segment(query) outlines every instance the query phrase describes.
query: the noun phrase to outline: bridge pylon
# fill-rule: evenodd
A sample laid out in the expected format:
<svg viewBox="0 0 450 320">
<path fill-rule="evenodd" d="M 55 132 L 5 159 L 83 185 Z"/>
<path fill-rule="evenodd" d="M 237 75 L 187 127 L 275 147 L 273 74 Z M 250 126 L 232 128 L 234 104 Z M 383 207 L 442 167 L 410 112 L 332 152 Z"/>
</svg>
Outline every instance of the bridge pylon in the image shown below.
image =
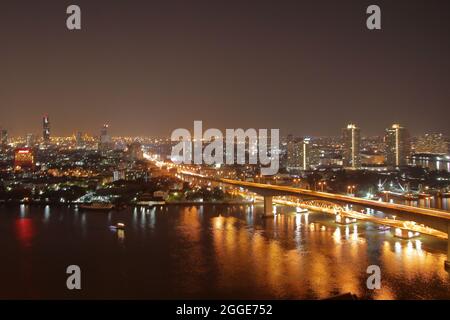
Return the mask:
<svg viewBox="0 0 450 320">
<path fill-rule="evenodd" d="M 273 209 L 273 196 L 266 196 L 265 194 L 264 199 L 264 212 L 263 216 L 266 217 L 272 217 L 274 216 Z"/>
</svg>

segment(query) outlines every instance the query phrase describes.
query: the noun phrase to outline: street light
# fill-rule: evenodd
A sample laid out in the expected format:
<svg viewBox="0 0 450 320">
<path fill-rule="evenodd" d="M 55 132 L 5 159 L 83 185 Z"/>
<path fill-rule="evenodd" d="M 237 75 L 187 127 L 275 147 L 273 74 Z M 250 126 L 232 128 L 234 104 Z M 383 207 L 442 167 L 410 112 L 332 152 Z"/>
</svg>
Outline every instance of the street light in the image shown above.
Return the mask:
<svg viewBox="0 0 450 320">
<path fill-rule="evenodd" d="M 320 182 L 318 183 L 321 188 L 322 193 L 324 191 L 324 187 L 326 184 L 326 182 L 324 181 L 322 182 Z"/>
<path fill-rule="evenodd" d="M 349 185 L 348 187 L 347 185 L 347 190 L 349 194 L 354 194 L 356 186 L 354 185 Z"/>
</svg>

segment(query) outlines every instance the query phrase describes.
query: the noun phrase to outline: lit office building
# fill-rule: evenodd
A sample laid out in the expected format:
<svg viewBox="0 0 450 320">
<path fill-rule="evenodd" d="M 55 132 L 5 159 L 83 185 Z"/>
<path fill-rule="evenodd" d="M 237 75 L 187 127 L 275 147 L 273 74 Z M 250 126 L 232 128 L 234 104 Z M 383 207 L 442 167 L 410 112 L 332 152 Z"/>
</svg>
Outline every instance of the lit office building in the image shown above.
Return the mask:
<svg viewBox="0 0 450 320">
<path fill-rule="evenodd" d="M 402 127 L 398 124 L 393 124 L 390 128 L 386 129 L 385 141 L 386 145 L 386 155 L 387 165 L 390 166 L 395 167 L 407 164 L 407 158 L 410 152 L 410 145 L 409 134 L 406 128 Z"/>
<path fill-rule="evenodd" d="M 5 148 L 7 146 L 8 142 L 8 133 L 6 129 L 1 129 L 0 132 L 0 140 L 1 148 Z"/>
<path fill-rule="evenodd" d="M 98 149 L 101 151 L 107 151 L 113 149 L 113 145 L 111 137 L 108 133 L 109 124 L 104 124 L 101 130 L 100 135 L 99 141 L 99 145 Z"/>
<path fill-rule="evenodd" d="M 76 139 L 76 147 L 79 148 L 83 148 L 84 146 L 84 142 L 83 133 L 79 131 L 76 134 L 75 141 Z"/>
<path fill-rule="evenodd" d="M 51 143 L 50 142 L 50 125 L 49 118 L 46 114 L 43 118 L 43 139 L 45 144 Z"/>
<path fill-rule="evenodd" d="M 312 147 L 310 138 L 305 138 L 301 139 L 290 139 L 287 145 L 287 169 L 289 172 L 302 170 L 306 170 L 310 169 L 311 165 L 311 151 Z"/>
<path fill-rule="evenodd" d="M 34 144 L 35 146 L 37 140 L 35 135 L 30 133 L 26 135 L 26 147 L 30 147 L 28 148 L 34 147 Z"/>
<path fill-rule="evenodd" d="M 346 167 L 355 168 L 359 168 L 361 164 L 360 148 L 361 142 L 360 129 L 356 125 L 352 124 L 348 124 L 346 128 L 344 128 L 342 133 L 343 145 L 343 165 Z"/>
</svg>

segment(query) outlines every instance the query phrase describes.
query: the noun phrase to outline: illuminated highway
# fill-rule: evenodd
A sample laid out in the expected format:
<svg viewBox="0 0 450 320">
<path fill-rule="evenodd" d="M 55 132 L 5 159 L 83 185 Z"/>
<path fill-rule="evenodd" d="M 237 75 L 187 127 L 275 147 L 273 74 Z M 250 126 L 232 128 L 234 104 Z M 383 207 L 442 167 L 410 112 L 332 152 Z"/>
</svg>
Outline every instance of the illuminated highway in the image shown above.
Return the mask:
<svg viewBox="0 0 450 320">
<path fill-rule="evenodd" d="M 268 190 L 273 191 L 278 191 L 284 193 L 290 193 L 300 195 L 304 195 L 313 197 L 339 201 L 356 204 L 365 205 L 372 207 L 403 211 L 410 213 L 421 214 L 436 217 L 450 221 L 450 213 L 440 210 L 415 207 L 399 204 L 390 203 L 366 199 L 343 195 L 324 192 L 315 191 L 293 187 L 272 185 L 250 182 L 225 179 L 214 179 L 214 180 L 228 184 L 247 188 Z"/>
<path fill-rule="evenodd" d="M 273 203 L 283 205 L 307 209 L 309 210 L 322 212 L 335 215 L 339 213 L 342 216 L 364 221 L 369 221 L 373 223 L 406 230 L 417 232 L 442 239 L 447 240 L 448 236 L 446 232 L 438 231 L 423 225 L 419 225 L 412 221 L 407 221 L 395 219 L 385 218 L 374 216 L 353 210 L 347 207 L 343 207 L 327 201 L 323 200 L 295 201 L 286 200 L 278 197 L 273 197 Z M 241 191 L 233 191 L 234 195 L 236 193 L 244 197 L 249 197 L 249 193 Z M 263 197 L 257 195 L 252 197 L 255 200 L 263 201 Z"/>
<path fill-rule="evenodd" d="M 445 211 L 434 209 L 416 207 L 393 203 L 372 200 L 344 195 L 336 194 L 286 186 L 282 186 L 259 183 L 219 178 L 210 177 L 187 171 L 181 170 L 178 173 L 202 179 L 248 189 L 253 192 L 263 195 L 287 195 L 311 198 L 323 199 L 366 206 L 379 209 L 387 209 L 405 213 L 412 214 L 423 222 L 432 227 L 443 232 L 448 233 L 448 229 L 450 225 L 450 213 Z"/>
</svg>

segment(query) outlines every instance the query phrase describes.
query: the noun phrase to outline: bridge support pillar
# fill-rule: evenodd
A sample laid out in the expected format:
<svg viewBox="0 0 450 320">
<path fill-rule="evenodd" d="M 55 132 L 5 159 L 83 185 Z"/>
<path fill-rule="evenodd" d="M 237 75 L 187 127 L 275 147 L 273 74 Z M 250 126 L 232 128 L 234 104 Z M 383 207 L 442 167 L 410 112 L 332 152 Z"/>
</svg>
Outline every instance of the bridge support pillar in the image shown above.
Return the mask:
<svg viewBox="0 0 450 320">
<path fill-rule="evenodd" d="M 274 216 L 273 211 L 273 197 L 271 196 L 264 196 L 264 217 L 270 217 Z"/>
<path fill-rule="evenodd" d="M 450 272 L 450 223 L 447 223 L 448 236 L 447 245 L 448 246 L 447 251 L 447 260 L 445 262 L 445 269 Z"/>
</svg>

